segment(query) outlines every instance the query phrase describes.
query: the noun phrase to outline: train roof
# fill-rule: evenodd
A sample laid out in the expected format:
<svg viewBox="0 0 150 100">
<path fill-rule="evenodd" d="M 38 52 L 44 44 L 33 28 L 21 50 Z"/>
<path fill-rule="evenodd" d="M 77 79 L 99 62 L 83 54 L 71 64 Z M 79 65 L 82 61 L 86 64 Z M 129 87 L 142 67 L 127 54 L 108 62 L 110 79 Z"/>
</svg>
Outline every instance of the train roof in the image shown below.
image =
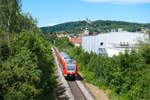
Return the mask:
<svg viewBox="0 0 150 100">
<path fill-rule="evenodd" d="M 61 56 L 68 62 L 75 62 L 74 58 L 73 60 L 69 55 L 66 55 L 68 54 L 62 51 L 60 51 Z"/>
<path fill-rule="evenodd" d="M 65 59 L 70 59 L 72 58 L 65 53 L 66 52 L 60 51 L 60 52 L 61 56 Z"/>
</svg>

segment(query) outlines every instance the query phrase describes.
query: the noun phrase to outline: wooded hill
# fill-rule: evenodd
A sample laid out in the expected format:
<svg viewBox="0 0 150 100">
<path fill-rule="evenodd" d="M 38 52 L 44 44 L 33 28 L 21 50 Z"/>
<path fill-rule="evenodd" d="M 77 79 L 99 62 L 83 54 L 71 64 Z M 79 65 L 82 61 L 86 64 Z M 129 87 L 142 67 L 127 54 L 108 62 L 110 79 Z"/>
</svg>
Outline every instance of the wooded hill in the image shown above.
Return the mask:
<svg viewBox="0 0 150 100">
<path fill-rule="evenodd" d="M 131 32 L 142 31 L 142 29 L 148 28 L 149 30 L 150 28 L 150 23 L 146 24 L 138 23 L 126 22 L 122 21 L 118 21 L 102 20 L 98 20 L 96 21 L 91 21 L 91 23 L 87 23 L 86 21 L 80 21 L 72 22 L 68 22 L 52 26 L 42 27 L 41 26 L 41 30 L 45 33 L 52 32 L 60 32 L 73 33 L 77 34 L 83 32 L 83 31 L 85 28 L 89 28 L 90 32 L 108 32 L 112 30 L 110 29 L 115 29 L 117 31 L 118 28 L 123 28 L 123 30 Z"/>
</svg>

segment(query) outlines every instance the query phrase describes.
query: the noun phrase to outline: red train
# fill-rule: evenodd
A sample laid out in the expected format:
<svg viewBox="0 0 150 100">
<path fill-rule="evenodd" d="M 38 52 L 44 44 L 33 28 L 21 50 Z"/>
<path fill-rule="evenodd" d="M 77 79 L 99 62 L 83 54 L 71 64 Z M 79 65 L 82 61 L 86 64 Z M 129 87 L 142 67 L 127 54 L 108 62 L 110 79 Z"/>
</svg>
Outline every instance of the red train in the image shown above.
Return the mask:
<svg viewBox="0 0 150 100">
<path fill-rule="evenodd" d="M 75 77 L 77 74 L 77 62 L 69 56 L 64 52 L 63 51 L 59 51 L 56 49 L 55 48 L 56 51 L 59 64 L 61 66 L 63 73 L 65 77 L 70 77 L 75 78 Z"/>
</svg>

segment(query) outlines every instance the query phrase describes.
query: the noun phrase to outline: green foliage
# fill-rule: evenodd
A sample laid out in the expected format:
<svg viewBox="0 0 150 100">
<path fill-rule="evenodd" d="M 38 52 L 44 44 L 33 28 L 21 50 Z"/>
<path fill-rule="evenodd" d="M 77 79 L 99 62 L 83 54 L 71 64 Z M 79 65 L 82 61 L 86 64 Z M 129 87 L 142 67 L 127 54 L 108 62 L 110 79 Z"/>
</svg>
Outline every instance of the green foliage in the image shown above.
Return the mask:
<svg viewBox="0 0 150 100">
<path fill-rule="evenodd" d="M 19 33 L 24 29 L 29 29 L 27 30 L 31 29 L 36 28 L 36 23 L 38 22 L 34 19 L 32 17 L 29 13 L 23 14 L 21 12 L 21 0 L 0 0 L 0 13 L 1 11 L 0 18 L 0 29 L 1 29 L 8 33 L 9 34 L 15 33 Z"/>
<path fill-rule="evenodd" d="M 50 44 L 55 44 L 56 42 L 56 33 L 55 33 L 51 32 L 53 33 L 43 34 L 43 38 L 48 41 L 52 43 Z"/>
<path fill-rule="evenodd" d="M 20 14 L 20 16 L 18 16 L 18 20 L 15 32 L 19 32 L 18 33 L 22 31 L 23 30 L 30 30 L 38 28 L 36 27 L 37 23 L 37 20 L 32 17 L 30 13 L 23 13 L 25 14 Z"/>
<path fill-rule="evenodd" d="M 53 69 L 53 58 L 49 42 L 45 41 L 40 35 L 36 33 L 36 34 L 31 31 L 25 31 L 22 33 L 13 40 L 8 47 L 7 56 L 2 52 L 0 52 L 0 79 L 0 98 L 8 100 L 29 100 L 27 99 L 34 100 L 42 100 L 53 99 L 52 92 L 52 91 L 55 86 L 55 79 Z M 1 47 L 0 51 L 4 51 L 6 49 Z"/>
<path fill-rule="evenodd" d="M 116 29 L 117 32 L 118 28 L 122 28 L 126 31 L 132 32 L 141 31 L 141 27 L 147 28 L 150 29 L 150 24 L 142 24 L 134 23 L 119 21 L 113 21 L 105 20 L 107 21 L 103 20 L 105 21 L 101 20 L 96 20 L 98 21 L 92 21 L 90 24 L 85 21 L 81 21 L 73 22 L 64 23 L 53 26 L 45 27 L 41 27 L 41 30 L 46 33 L 51 32 L 61 32 L 72 33 L 79 34 L 77 33 L 82 33 L 85 28 L 88 27 L 91 33 L 92 32 L 107 32 L 112 30 L 110 29 Z"/>
<path fill-rule="evenodd" d="M 145 59 L 147 64 L 150 64 L 150 46 L 148 45 L 144 45 L 143 48 L 140 49 L 140 51 L 142 55 Z"/>
<path fill-rule="evenodd" d="M 57 38 L 55 44 L 59 49 L 68 48 L 73 47 L 73 45 L 70 41 L 69 43 L 69 39 L 67 37 L 63 37 L 61 38 Z"/>
<path fill-rule="evenodd" d="M 60 24 L 53 27 L 42 27 L 41 30 L 44 30 L 42 31 L 46 33 L 51 32 L 62 32 L 73 33 L 77 33 L 81 32 L 81 25 L 83 29 L 86 28 L 86 24 L 88 24 L 84 21 L 80 21 L 78 22 L 72 22 Z"/>
<path fill-rule="evenodd" d="M 36 20 L 32 18 L 32 17 L 29 13 L 23 14 L 21 12 L 21 0 L 0 0 L 0 13 L 1 11 L 0 18 L 0 100 L 45 100 L 50 99 L 50 100 L 54 99 L 52 93 L 55 86 L 55 80 L 54 69 L 53 58 L 51 50 L 51 46 L 49 42 L 43 39 L 40 29 L 36 27 Z"/>
<path fill-rule="evenodd" d="M 5 30 L 5 31 L 10 33 L 14 32 L 16 21 L 17 23 L 17 16 L 18 16 L 20 11 L 20 7 L 19 7 L 21 3 L 20 4 L 20 0 L 10 0 L 12 1 L 8 0 L 0 0 L 0 10 L 1 14 L 0 19 L 1 17 L 0 24 L 1 29 Z"/>
<path fill-rule="evenodd" d="M 32 54 L 27 48 L 23 47 L 18 51 L 15 56 L 10 58 L 5 62 L 3 63 L 2 67 L 2 71 L 0 75 L 1 79 L 0 82 L 2 85 L 6 90 L 4 93 L 4 99 L 13 100 L 17 99 L 21 100 L 26 99 L 30 99 L 34 97 L 36 97 L 36 94 L 37 96 L 39 91 L 40 93 L 40 89 L 36 89 L 35 86 L 36 84 L 40 83 L 40 76 L 41 72 L 42 71 L 38 70 L 38 67 L 36 63 L 37 62 L 37 58 L 32 55 Z M 30 93 L 30 94 L 28 93 L 29 91 Z"/>
<path fill-rule="evenodd" d="M 0 30 L 0 46 L 6 43 L 7 43 L 7 36 L 6 32 Z"/>
</svg>

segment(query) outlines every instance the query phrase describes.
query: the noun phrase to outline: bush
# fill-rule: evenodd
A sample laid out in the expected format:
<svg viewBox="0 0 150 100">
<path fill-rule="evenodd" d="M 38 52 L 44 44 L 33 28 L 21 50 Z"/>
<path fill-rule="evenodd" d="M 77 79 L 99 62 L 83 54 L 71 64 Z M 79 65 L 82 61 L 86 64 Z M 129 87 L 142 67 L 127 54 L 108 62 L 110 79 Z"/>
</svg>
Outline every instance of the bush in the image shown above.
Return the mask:
<svg viewBox="0 0 150 100">
<path fill-rule="evenodd" d="M 2 61 L 3 57 L 1 57 L 0 62 L 0 72 L 1 70 L 0 77 L 0 96 L 2 99 L 11 100 L 29 100 L 27 99 L 34 100 L 42 100 L 53 99 L 53 95 L 52 94 L 54 86 L 55 88 L 55 84 L 54 69 L 53 58 L 49 42 L 48 42 L 41 38 L 39 34 L 36 34 L 31 31 L 27 31 L 22 33 L 12 41 L 8 47 L 9 51 L 9 52 L 6 59 Z M 3 48 L 0 48 L 1 51 L 3 51 Z"/>
</svg>

